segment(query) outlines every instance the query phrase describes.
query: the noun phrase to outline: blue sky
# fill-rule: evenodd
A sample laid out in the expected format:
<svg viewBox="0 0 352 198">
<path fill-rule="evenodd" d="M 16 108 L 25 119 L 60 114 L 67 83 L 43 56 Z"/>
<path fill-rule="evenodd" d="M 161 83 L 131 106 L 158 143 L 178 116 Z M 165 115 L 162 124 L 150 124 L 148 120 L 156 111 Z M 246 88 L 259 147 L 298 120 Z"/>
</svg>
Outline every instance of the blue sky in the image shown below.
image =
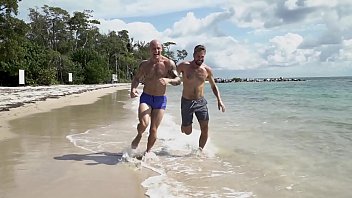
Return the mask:
<svg viewBox="0 0 352 198">
<path fill-rule="evenodd" d="M 207 47 L 206 64 L 213 68 L 216 77 L 237 77 L 247 78 L 264 77 L 297 77 L 320 76 L 352 76 L 352 0 L 268 0 L 264 1 L 252 0 L 214 0 L 192 1 L 180 0 L 174 1 L 152 0 L 83 0 L 79 1 L 65 0 L 24 0 L 19 3 L 19 17 L 28 21 L 28 8 L 41 7 L 45 5 L 61 7 L 71 13 L 88 9 L 94 11 L 93 18 L 98 19 L 101 23 L 99 27 L 103 34 L 113 30 L 118 31 L 125 29 L 129 31 L 129 35 L 136 41 L 148 41 L 156 38 L 162 42 L 172 41 L 178 44 L 171 49 L 186 49 L 191 56 L 193 47 L 198 44 L 202 44 Z M 188 56 L 187 61 L 193 58 Z"/>
</svg>

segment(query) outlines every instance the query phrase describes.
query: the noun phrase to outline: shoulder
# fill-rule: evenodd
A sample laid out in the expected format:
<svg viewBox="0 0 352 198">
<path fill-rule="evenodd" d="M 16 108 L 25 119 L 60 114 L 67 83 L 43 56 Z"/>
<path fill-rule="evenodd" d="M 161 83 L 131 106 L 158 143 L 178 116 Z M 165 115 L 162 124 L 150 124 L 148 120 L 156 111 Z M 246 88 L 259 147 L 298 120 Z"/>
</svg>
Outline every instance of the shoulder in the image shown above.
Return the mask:
<svg viewBox="0 0 352 198">
<path fill-rule="evenodd" d="M 180 63 L 179 62 L 178 67 L 183 67 L 191 64 L 190 63 L 189 61 L 184 61 Z"/>
<path fill-rule="evenodd" d="M 138 70 L 139 69 L 141 71 L 145 70 L 145 69 L 147 66 L 149 62 L 149 60 L 144 60 L 140 62 Z"/>
<path fill-rule="evenodd" d="M 141 60 L 139 67 L 140 65 L 140 67 L 148 64 L 149 60 L 144 60 L 142 62 Z"/>
<path fill-rule="evenodd" d="M 205 70 L 209 73 L 212 73 L 212 71 L 211 67 L 207 66 L 209 65 L 204 64 L 203 66 Z"/>
<path fill-rule="evenodd" d="M 142 62 L 141 60 L 140 67 L 144 67 L 149 64 L 150 61 L 148 60 L 143 60 Z"/>
<path fill-rule="evenodd" d="M 174 61 L 164 56 L 163 57 L 163 61 L 165 65 L 173 67 L 176 65 Z"/>
<path fill-rule="evenodd" d="M 212 78 L 213 74 L 211 67 L 209 67 L 209 66 L 204 64 L 204 66 L 203 67 L 206 72 L 206 74 L 208 79 L 211 78 Z"/>
</svg>

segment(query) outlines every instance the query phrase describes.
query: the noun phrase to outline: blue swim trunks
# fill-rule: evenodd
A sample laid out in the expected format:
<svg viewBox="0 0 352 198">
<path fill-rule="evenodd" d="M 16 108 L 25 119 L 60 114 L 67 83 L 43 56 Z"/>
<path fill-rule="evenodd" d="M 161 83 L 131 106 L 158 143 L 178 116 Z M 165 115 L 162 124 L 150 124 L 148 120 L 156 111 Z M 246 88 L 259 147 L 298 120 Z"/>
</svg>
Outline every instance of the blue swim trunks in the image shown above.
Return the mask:
<svg viewBox="0 0 352 198">
<path fill-rule="evenodd" d="M 145 103 L 150 106 L 151 106 L 152 109 L 164 109 L 165 111 L 167 102 L 167 97 L 165 96 L 155 96 L 147 94 L 143 92 L 141 96 L 140 97 L 140 103 Z"/>
</svg>

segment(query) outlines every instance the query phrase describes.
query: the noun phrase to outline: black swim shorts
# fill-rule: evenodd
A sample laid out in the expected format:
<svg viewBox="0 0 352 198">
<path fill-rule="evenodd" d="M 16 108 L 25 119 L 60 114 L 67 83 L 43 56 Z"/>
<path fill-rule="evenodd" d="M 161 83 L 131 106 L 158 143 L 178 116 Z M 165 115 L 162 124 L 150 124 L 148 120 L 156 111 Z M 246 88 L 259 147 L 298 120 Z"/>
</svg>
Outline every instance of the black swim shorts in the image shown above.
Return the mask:
<svg viewBox="0 0 352 198">
<path fill-rule="evenodd" d="M 182 126 L 188 126 L 192 124 L 193 122 L 193 113 L 195 114 L 199 122 L 201 120 L 205 121 L 209 120 L 209 115 L 207 106 L 207 102 L 205 98 L 201 98 L 196 100 L 190 100 L 183 97 L 181 99 L 181 110 L 182 122 Z"/>
</svg>

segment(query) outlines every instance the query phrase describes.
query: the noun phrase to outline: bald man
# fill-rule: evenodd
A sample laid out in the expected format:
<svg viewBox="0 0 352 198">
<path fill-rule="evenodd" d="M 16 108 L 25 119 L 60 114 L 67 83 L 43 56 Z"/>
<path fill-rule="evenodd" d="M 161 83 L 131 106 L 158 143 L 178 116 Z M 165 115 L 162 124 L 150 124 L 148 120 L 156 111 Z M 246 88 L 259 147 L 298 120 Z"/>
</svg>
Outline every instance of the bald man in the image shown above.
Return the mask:
<svg viewBox="0 0 352 198">
<path fill-rule="evenodd" d="M 144 82 L 143 92 L 140 96 L 140 102 L 138 112 L 139 123 L 137 126 L 137 134 L 131 144 L 131 149 L 136 149 L 141 139 L 144 132 L 150 123 L 150 127 L 147 145 L 146 153 L 150 152 L 157 138 L 157 131 L 163 117 L 166 107 L 167 102 L 166 91 L 166 85 L 171 84 L 175 86 L 180 84 L 181 81 L 177 74 L 175 62 L 171 60 L 161 54 L 163 49 L 161 43 L 157 40 L 152 40 L 149 45 L 150 58 L 141 62 L 131 84 L 131 90 L 130 94 L 131 98 L 138 97 L 139 95 L 137 88 L 140 82 Z"/>
</svg>

